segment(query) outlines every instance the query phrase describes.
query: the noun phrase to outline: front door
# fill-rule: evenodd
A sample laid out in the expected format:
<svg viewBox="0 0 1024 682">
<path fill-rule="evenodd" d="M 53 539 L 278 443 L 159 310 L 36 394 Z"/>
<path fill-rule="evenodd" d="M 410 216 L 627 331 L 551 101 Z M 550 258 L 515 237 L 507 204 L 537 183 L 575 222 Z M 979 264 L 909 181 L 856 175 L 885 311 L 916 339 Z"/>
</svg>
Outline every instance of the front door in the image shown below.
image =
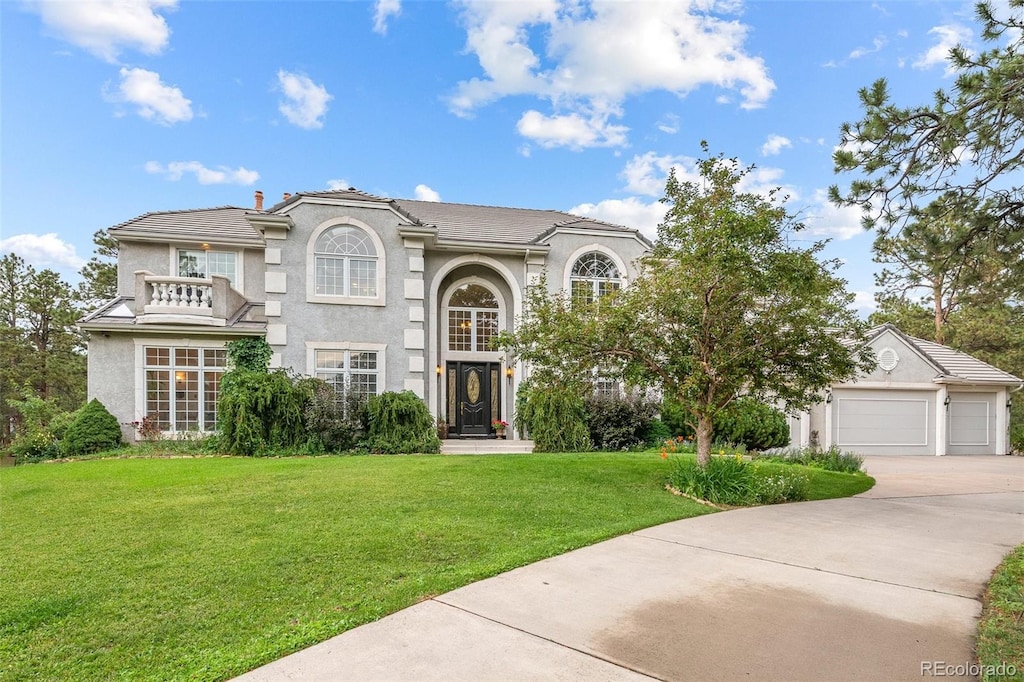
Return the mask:
<svg viewBox="0 0 1024 682">
<path fill-rule="evenodd" d="M 497 378 L 500 366 L 496 363 L 462 362 L 453 362 L 448 364 L 450 379 L 454 373 L 456 383 L 455 388 L 455 396 L 457 407 L 455 413 L 455 430 L 461 436 L 488 436 L 491 432 L 491 425 L 498 402 Z"/>
</svg>

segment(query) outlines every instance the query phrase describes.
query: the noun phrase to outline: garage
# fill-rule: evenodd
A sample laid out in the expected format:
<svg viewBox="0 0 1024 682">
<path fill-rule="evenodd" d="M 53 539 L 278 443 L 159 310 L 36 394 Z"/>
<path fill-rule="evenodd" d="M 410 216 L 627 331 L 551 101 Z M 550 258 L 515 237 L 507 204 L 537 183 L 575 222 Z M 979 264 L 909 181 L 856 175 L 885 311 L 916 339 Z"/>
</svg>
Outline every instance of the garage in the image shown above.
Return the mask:
<svg viewBox="0 0 1024 682">
<path fill-rule="evenodd" d="M 822 401 L 809 411 L 792 417 L 791 438 L 794 446 L 838 447 L 842 451 L 865 455 L 1000 455 L 1009 453 L 1009 411 L 1014 393 L 1024 387 L 1023 380 L 953 348 L 907 335 L 889 323 L 870 330 L 867 341 L 874 353 L 876 365 L 851 381 L 833 385 L 824 395 Z"/>
</svg>

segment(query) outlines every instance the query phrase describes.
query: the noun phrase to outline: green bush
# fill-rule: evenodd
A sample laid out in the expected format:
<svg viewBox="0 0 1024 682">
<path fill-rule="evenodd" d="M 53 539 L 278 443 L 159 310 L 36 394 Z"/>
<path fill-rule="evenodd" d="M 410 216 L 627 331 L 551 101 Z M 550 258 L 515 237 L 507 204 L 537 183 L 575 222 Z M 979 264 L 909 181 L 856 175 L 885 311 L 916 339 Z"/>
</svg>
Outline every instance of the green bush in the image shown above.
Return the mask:
<svg viewBox="0 0 1024 682">
<path fill-rule="evenodd" d="M 594 448 L 598 450 L 611 451 L 626 450 L 644 443 L 646 437 L 658 408 L 657 403 L 643 396 L 624 395 L 616 396 L 593 394 L 584 399 L 589 436 Z"/>
<path fill-rule="evenodd" d="M 116 448 L 122 446 L 122 435 L 119 422 L 100 401 L 94 398 L 77 412 L 75 419 L 67 426 L 61 446 L 66 455 L 75 456 Z"/>
<path fill-rule="evenodd" d="M 810 479 L 804 472 L 788 469 L 783 467 L 759 466 L 755 463 L 752 467 L 753 476 L 752 499 L 758 504 L 774 504 L 795 501 L 806 500 L 810 491 Z"/>
<path fill-rule="evenodd" d="M 722 456 L 713 456 L 705 467 L 699 466 L 695 459 L 685 458 L 678 459 L 670 476 L 670 483 L 679 490 L 693 497 L 717 504 L 736 506 L 756 504 L 774 504 L 807 499 L 810 491 L 810 479 L 804 472 L 778 466 L 763 465 L 745 460 L 738 454 Z"/>
<path fill-rule="evenodd" d="M 739 398 L 726 407 L 715 419 L 713 438 L 715 442 L 742 445 L 752 451 L 787 446 L 790 441 L 788 421 L 784 413 L 775 408 L 750 398 Z M 686 411 L 677 401 L 667 398 L 662 402 L 661 417 L 673 435 L 680 435 L 690 439 L 694 438 L 693 429 L 685 422 L 689 417 Z"/>
<path fill-rule="evenodd" d="M 530 380 L 521 385 L 517 397 L 517 424 L 521 433 L 525 428 L 534 442 L 536 452 L 577 452 L 591 450 L 591 444 L 586 422 L 586 411 L 584 401 L 580 393 L 572 388 L 554 385 L 535 385 Z"/>
<path fill-rule="evenodd" d="M 333 387 L 320 379 L 310 379 L 311 398 L 305 409 L 304 418 L 307 432 L 312 439 L 308 447 L 325 452 L 338 453 L 352 451 L 366 435 L 365 427 L 367 402 L 364 397 L 351 391 L 340 393 Z"/>
<path fill-rule="evenodd" d="M 246 370 L 255 372 L 266 373 L 272 356 L 272 349 L 263 337 L 245 337 L 227 343 L 225 347 L 230 367 L 234 369 Z"/>
<path fill-rule="evenodd" d="M 649 446 L 654 446 L 662 444 L 672 438 L 672 434 L 670 430 L 661 419 L 656 418 L 651 420 L 647 430 L 644 435 L 645 444 Z"/>
<path fill-rule="evenodd" d="M 368 438 L 367 445 L 372 452 L 387 454 L 412 453 L 436 453 L 440 451 L 440 443 L 435 422 L 423 400 L 410 391 L 386 392 L 370 398 L 366 406 Z"/>
<path fill-rule="evenodd" d="M 305 445 L 308 438 L 304 421 L 306 407 L 312 398 L 312 390 L 308 379 L 302 381 L 282 370 L 267 372 L 233 368 L 222 376 L 218 404 L 218 428 L 221 438 L 221 446 L 230 453 L 261 456 L 277 452 L 282 449 L 295 448 Z"/>
<path fill-rule="evenodd" d="M 862 470 L 863 457 L 849 452 L 841 452 L 835 444 L 828 449 L 823 451 L 817 448 L 796 448 L 770 454 L 758 455 L 757 459 L 761 461 L 767 461 L 785 464 L 799 464 L 842 473 L 856 473 Z"/>
<path fill-rule="evenodd" d="M 19 462 L 32 462 L 61 457 L 62 453 L 59 440 L 77 412 L 63 412 L 54 398 L 42 399 L 29 386 L 22 388 L 22 399 L 9 399 L 8 404 L 18 412 L 20 418 L 9 450 Z"/>
</svg>

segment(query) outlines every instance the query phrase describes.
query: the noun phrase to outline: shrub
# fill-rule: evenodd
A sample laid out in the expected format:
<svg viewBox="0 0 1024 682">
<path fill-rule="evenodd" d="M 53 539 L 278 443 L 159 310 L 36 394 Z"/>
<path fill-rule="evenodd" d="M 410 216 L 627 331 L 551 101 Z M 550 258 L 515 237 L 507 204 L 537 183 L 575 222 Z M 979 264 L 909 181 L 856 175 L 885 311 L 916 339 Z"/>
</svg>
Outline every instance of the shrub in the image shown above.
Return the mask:
<svg viewBox="0 0 1024 682">
<path fill-rule="evenodd" d="M 672 434 L 669 428 L 659 419 L 656 418 L 651 420 L 645 433 L 644 438 L 645 443 L 649 446 L 654 446 L 665 442 L 672 438 Z"/>
<path fill-rule="evenodd" d="M 435 422 L 423 400 L 410 391 L 386 392 L 370 398 L 366 405 L 366 413 L 368 428 L 368 446 L 372 452 L 388 454 L 411 453 L 436 453 L 441 450 Z"/>
<path fill-rule="evenodd" d="M 863 457 L 849 452 L 841 452 L 835 444 L 828 449 L 823 451 L 817 448 L 796 448 L 770 454 L 758 455 L 758 460 L 774 462 L 784 464 L 800 464 L 830 471 L 846 473 L 856 473 L 860 471 L 863 463 Z"/>
<path fill-rule="evenodd" d="M 646 397 L 629 395 L 615 396 L 592 394 L 584 400 L 589 437 L 595 449 L 615 451 L 632 448 L 644 442 L 657 409 L 657 403 Z"/>
<path fill-rule="evenodd" d="M 763 450 L 787 445 L 790 441 L 788 421 L 784 413 L 773 407 L 750 398 L 743 397 L 736 400 L 724 409 L 715 419 L 713 438 L 716 442 L 743 445 L 749 450 Z M 662 419 L 674 435 L 681 435 L 691 440 L 694 436 L 693 430 L 685 421 L 691 417 L 677 401 L 666 398 L 663 402 L 661 410 Z"/>
<path fill-rule="evenodd" d="M 530 380 L 521 385 L 517 398 L 517 423 L 521 430 L 525 428 L 534 442 L 536 452 L 575 452 L 591 450 L 591 444 L 586 422 L 586 413 L 583 399 L 578 391 L 570 387 L 555 385 L 535 385 Z"/>
<path fill-rule="evenodd" d="M 272 349 L 263 337 L 245 337 L 227 343 L 225 347 L 231 368 L 266 373 L 272 354 Z"/>
<path fill-rule="evenodd" d="M 353 450 L 366 435 L 364 427 L 366 404 L 365 398 L 351 391 L 340 393 L 332 386 L 320 379 L 308 379 L 311 392 L 310 400 L 306 406 L 304 417 L 307 431 L 313 442 L 310 447 L 319 447 L 322 451 L 338 453 Z"/>
<path fill-rule="evenodd" d="M 753 465 L 752 469 L 753 473 L 753 484 L 752 493 L 753 501 L 759 504 L 774 504 L 786 502 L 806 500 L 810 491 L 810 479 L 804 472 L 780 467 L 761 466 Z"/>
<path fill-rule="evenodd" d="M 224 374 L 221 380 L 218 404 L 218 428 L 222 440 L 221 445 L 228 452 L 245 455 L 265 455 L 282 448 L 292 448 L 304 445 L 308 437 L 304 422 L 305 410 L 313 395 L 308 380 L 301 381 L 282 370 L 266 372 L 243 369 L 232 369 Z"/>
<path fill-rule="evenodd" d="M 119 422 L 99 400 L 94 398 L 81 409 L 67 428 L 62 443 L 62 449 L 66 455 L 75 456 L 116 448 L 122 445 L 122 435 Z"/>
<path fill-rule="evenodd" d="M 26 386 L 22 390 L 22 399 L 10 399 L 7 403 L 19 413 L 20 420 L 10 447 L 11 452 L 19 462 L 32 462 L 56 458 L 62 456 L 59 440 L 67 426 L 77 413 L 63 412 L 53 398 L 42 399 L 30 387 Z"/>
<path fill-rule="evenodd" d="M 670 481 L 677 489 L 691 496 L 717 504 L 736 506 L 755 504 L 774 504 L 807 499 L 810 489 L 810 479 L 804 472 L 770 465 L 764 466 L 744 460 L 740 454 L 713 456 L 705 467 L 701 467 L 694 459 L 677 459 Z"/>
</svg>

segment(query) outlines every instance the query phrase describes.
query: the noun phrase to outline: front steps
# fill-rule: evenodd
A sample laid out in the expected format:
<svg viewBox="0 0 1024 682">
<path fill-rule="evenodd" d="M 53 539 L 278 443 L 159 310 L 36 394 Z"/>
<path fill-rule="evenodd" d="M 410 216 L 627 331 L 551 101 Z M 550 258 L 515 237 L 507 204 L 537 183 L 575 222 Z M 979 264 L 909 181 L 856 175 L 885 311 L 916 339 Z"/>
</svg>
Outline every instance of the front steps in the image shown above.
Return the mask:
<svg viewBox="0 0 1024 682">
<path fill-rule="evenodd" d="M 529 440 L 509 440 L 489 438 L 472 439 L 447 439 L 441 441 L 441 453 L 453 455 L 460 454 L 517 454 L 533 452 L 534 442 Z"/>
</svg>

